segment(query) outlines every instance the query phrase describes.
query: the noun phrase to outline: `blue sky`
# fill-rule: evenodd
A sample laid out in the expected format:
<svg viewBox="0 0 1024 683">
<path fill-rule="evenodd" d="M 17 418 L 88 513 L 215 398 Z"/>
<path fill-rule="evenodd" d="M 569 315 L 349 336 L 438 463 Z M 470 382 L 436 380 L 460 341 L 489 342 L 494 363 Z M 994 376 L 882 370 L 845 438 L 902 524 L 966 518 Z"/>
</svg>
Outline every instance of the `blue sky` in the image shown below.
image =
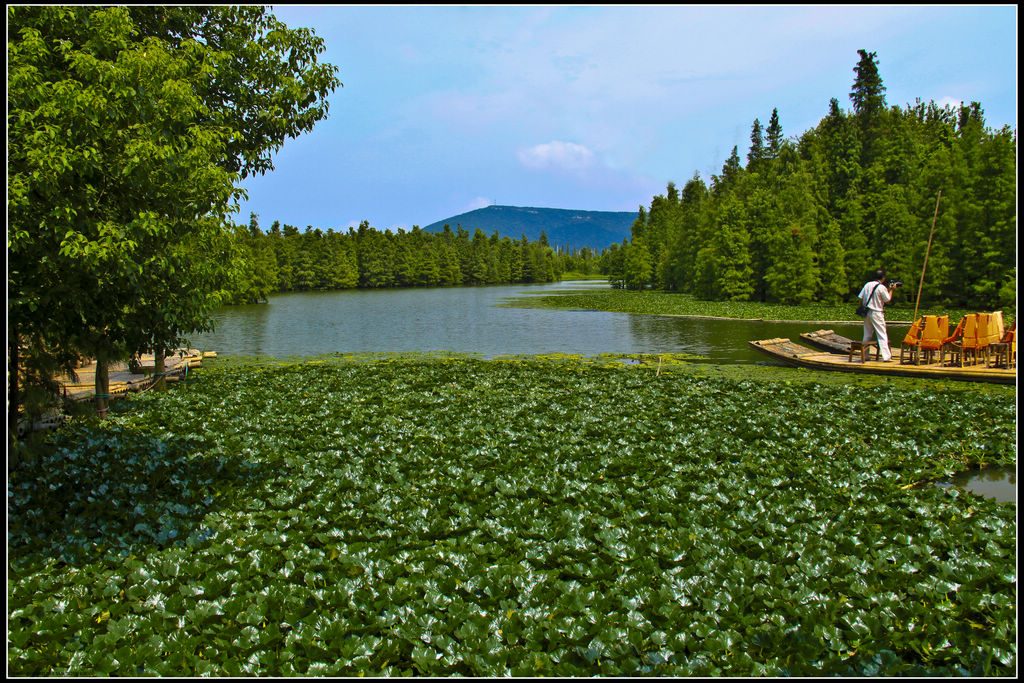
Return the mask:
<svg viewBox="0 0 1024 683">
<path fill-rule="evenodd" d="M 706 179 L 719 171 L 735 145 L 744 159 L 754 118 L 765 124 L 776 107 L 785 137 L 795 137 L 820 122 L 834 96 L 846 110 L 860 48 L 876 53 L 888 104 L 981 102 L 989 127 L 1017 126 L 1017 6 L 818 6 L 289 6 L 274 6 L 273 13 L 289 27 L 311 27 L 327 44 L 322 59 L 338 66 L 342 86 L 330 98 L 330 115 L 310 132 L 286 142 L 275 157 L 275 171 L 242 182 L 250 197 L 241 203 L 240 223 L 255 211 L 264 230 L 275 220 L 298 226 L 343 229 L 365 220 L 378 229 L 412 228 L 490 204 L 633 212 L 673 181 L 680 186 L 697 172 Z"/>
</svg>

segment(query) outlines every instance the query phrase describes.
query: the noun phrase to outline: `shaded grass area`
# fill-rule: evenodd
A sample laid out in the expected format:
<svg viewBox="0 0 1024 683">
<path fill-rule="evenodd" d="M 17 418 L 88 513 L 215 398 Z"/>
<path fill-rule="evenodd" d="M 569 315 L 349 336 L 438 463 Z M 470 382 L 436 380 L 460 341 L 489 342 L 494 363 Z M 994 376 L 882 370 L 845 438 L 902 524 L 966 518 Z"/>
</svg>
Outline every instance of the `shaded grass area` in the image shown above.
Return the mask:
<svg viewBox="0 0 1024 683">
<path fill-rule="evenodd" d="M 855 314 L 856 302 L 833 306 L 820 304 L 798 306 L 752 302 L 702 301 L 691 295 L 658 291 L 630 291 L 610 289 L 604 290 L 592 290 L 518 297 L 502 303 L 509 307 L 533 307 L 563 309 L 584 309 L 638 314 L 677 315 L 756 320 L 850 322 L 860 322 Z M 907 296 L 906 292 L 901 292 L 892 306 L 885 309 L 888 322 L 911 323 L 914 315 L 913 299 L 907 303 L 898 300 Z M 951 320 L 959 320 L 964 314 L 976 311 L 929 306 L 920 308 L 918 315 L 949 315 Z M 1007 327 L 1015 318 L 1015 311 L 1003 311 Z"/>
<path fill-rule="evenodd" d="M 1015 507 L 951 489 L 900 487 L 985 463 L 1016 464 L 1014 393 L 963 388 L 943 393 L 897 381 L 864 386 L 790 380 L 799 373 L 725 376 L 710 368 L 640 356 L 627 365 L 614 358 L 504 358 L 352 354 L 309 361 L 220 359 L 188 386 L 127 400 L 108 421 L 80 420 L 38 444 L 34 464 L 13 474 L 9 486 L 9 672 L 19 675 L 745 675 L 1012 675 L 1016 665 Z"/>
</svg>

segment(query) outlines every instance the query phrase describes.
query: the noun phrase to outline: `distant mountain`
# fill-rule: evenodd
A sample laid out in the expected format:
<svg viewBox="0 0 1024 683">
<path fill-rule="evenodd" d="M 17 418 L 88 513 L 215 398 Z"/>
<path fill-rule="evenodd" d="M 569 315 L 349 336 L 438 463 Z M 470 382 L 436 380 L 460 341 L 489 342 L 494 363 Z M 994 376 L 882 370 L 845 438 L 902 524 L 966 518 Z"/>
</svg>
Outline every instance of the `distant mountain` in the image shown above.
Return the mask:
<svg viewBox="0 0 1024 683">
<path fill-rule="evenodd" d="M 577 248 L 588 247 L 599 251 L 630 236 L 632 223 L 637 217 L 637 212 L 608 212 L 493 205 L 448 218 L 425 226 L 422 230 L 439 233 L 447 223 L 454 232 L 459 224 L 471 234 L 478 228 L 489 237 L 496 230 L 500 236 L 519 240 L 524 234 L 530 241 L 537 240 L 543 230 L 551 246 Z"/>
</svg>

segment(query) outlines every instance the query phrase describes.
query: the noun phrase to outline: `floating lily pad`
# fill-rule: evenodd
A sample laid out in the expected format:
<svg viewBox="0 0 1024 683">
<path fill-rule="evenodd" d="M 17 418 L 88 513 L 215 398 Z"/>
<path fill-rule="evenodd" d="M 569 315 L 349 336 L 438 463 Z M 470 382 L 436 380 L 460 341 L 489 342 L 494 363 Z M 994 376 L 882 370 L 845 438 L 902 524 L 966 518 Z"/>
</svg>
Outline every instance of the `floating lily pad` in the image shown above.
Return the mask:
<svg viewBox="0 0 1024 683">
<path fill-rule="evenodd" d="M 135 396 L 111 419 L 76 422 L 50 435 L 37 460 L 9 477 L 9 671 L 16 675 L 436 675 L 521 676 L 665 675 L 1007 675 L 1015 671 L 1016 507 L 955 490 L 916 485 L 981 463 L 1016 464 L 1015 411 L 1012 395 L 794 383 L 705 377 L 651 356 L 637 369 L 583 359 L 399 358 L 335 358 L 320 363 L 226 364 L 199 370 L 189 388 Z"/>
</svg>

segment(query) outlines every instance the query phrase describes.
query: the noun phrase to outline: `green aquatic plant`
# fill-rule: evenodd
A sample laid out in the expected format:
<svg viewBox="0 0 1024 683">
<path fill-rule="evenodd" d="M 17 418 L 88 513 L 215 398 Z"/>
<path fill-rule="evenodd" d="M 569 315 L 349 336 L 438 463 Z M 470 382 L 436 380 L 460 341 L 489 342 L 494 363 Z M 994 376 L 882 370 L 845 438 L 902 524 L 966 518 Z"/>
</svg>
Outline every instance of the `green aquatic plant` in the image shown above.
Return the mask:
<svg viewBox="0 0 1024 683">
<path fill-rule="evenodd" d="M 495 675 L 1010 675 L 1016 668 L 1016 508 L 954 489 L 906 486 L 975 463 L 1016 463 L 1012 393 L 944 393 L 882 385 L 872 388 L 701 376 L 682 363 L 636 365 L 579 358 L 483 360 L 452 355 L 447 357 L 323 358 L 324 362 L 228 363 L 201 369 L 192 383 L 163 394 L 139 394 L 106 421 L 80 421 L 51 436 L 42 456 L 9 478 L 8 668 L 14 675 Z"/>
<path fill-rule="evenodd" d="M 503 302 L 502 306 L 513 307 L 596 310 L 636 314 L 677 315 L 717 318 L 776 321 L 841 322 L 858 322 L 853 305 L 846 303 L 839 305 L 814 304 L 790 305 L 756 302 L 705 301 L 691 295 L 658 291 L 590 290 L 516 297 Z M 901 306 L 897 304 L 887 310 L 887 319 L 891 322 L 911 322 L 914 315 L 913 302 Z M 972 311 L 941 309 L 920 309 L 918 315 L 932 314 L 949 315 L 955 320 Z M 1012 322 L 1013 312 L 1005 312 L 1007 326 Z"/>
</svg>

